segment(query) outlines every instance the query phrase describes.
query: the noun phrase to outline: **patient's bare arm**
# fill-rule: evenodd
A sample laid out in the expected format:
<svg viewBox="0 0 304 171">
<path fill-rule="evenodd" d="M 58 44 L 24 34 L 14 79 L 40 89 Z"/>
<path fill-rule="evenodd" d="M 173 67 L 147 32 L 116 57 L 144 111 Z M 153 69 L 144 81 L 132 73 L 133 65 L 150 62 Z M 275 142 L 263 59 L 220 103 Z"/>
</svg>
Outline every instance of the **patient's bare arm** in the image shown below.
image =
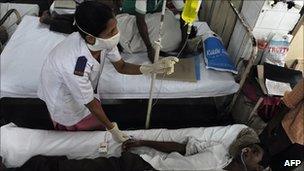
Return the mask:
<svg viewBox="0 0 304 171">
<path fill-rule="evenodd" d="M 137 13 L 136 16 L 136 21 L 139 33 L 146 46 L 148 54 L 148 57 L 151 62 L 155 61 L 154 60 L 155 51 L 150 41 L 148 29 L 145 19 L 145 15 Z"/>
<path fill-rule="evenodd" d="M 122 145 L 122 149 L 123 151 L 127 151 L 131 148 L 140 147 L 149 147 L 162 152 L 169 153 L 173 152 L 177 152 L 183 155 L 185 155 L 186 151 L 186 144 L 176 143 L 178 142 L 162 142 L 154 141 L 136 140 L 126 140 Z"/>
</svg>

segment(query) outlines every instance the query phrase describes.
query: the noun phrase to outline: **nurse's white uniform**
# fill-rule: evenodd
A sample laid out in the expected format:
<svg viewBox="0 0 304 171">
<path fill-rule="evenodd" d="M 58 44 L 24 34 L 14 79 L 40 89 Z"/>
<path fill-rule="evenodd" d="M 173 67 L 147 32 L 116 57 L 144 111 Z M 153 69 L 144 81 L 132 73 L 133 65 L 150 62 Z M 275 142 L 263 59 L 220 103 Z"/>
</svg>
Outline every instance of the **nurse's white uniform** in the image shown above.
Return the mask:
<svg viewBox="0 0 304 171">
<path fill-rule="evenodd" d="M 97 86 L 98 81 L 102 70 L 105 58 L 107 58 L 112 62 L 120 61 L 121 57 L 117 47 L 109 50 L 105 50 L 101 52 L 100 63 L 92 56 L 87 46 L 85 41 L 78 32 L 75 32 L 70 35 L 53 49 L 45 61 L 41 72 L 40 83 L 38 87 L 38 97 L 43 100 L 46 104 L 51 116 L 51 119 L 55 122 L 65 126 L 72 126 L 78 123 L 90 114 L 89 110 L 85 105 L 92 101 L 94 98 L 94 90 Z M 80 67 L 80 73 L 79 70 L 79 65 Z M 78 69 L 76 66 L 77 63 Z"/>
</svg>

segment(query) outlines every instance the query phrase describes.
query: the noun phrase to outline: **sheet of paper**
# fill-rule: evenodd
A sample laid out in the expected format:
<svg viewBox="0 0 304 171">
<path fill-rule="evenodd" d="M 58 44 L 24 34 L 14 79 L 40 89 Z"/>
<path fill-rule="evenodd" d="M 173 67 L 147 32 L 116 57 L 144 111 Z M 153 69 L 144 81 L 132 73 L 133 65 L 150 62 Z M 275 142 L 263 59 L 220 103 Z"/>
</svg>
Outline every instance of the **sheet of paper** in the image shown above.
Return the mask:
<svg viewBox="0 0 304 171">
<path fill-rule="evenodd" d="M 170 75 L 166 75 L 164 78 L 162 74 L 158 74 L 156 77 L 157 79 L 170 80 L 178 81 L 191 82 L 197 82 L 195 70 L 195 61 L 193 57 L 191 58 L 183 58 L 179 59 L 179 62 L 175 64 L 174 69 L 174 73 Z"/>
<path fill-rule="evenodd" d="M 290 91 L 292 90 L 290 85 L 289 83 L 279 82 L 267 79 L 266 80 L 265 82 L 267 90 L 269 95 L 272 95 L 283 96 L 286 91 Z"/>
</svg>

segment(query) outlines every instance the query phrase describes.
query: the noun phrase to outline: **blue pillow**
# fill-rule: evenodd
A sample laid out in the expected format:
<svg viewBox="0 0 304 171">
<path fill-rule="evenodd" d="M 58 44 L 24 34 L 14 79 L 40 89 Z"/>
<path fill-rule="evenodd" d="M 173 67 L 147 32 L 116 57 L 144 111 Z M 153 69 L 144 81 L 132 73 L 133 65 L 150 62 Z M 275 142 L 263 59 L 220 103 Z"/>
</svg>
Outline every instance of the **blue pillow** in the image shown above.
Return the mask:
<svg viewBox="0 0 304 171">
<path fill-rule="evenodd" d="M 230 57 L 222 43 L 221 40 L 216 37 L 209 35 L 204 41 L 204 57 L 207 69 L 213 69 L 219 71 L 224 71 L 231 72 L 235 74 L 239 73 L 238 72 L 235 66 L 231 60 Z"/>
</svg>

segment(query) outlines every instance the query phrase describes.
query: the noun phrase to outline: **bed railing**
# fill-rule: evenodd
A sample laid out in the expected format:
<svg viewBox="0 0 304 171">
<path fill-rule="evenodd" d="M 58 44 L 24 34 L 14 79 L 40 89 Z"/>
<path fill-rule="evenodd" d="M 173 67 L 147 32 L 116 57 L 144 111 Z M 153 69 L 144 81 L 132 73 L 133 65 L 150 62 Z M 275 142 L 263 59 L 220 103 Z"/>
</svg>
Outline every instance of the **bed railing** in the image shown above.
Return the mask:
<svg viewBox="0 0 304 171">
<path fill-rule="evenodd" d="M 15 22 L 11 25 L 18 24 L 21 22 L 21 16 L 19 12 L 15 9 L 11 9 L 9 10 L 5 13 L 5 14 L 0 20 L 0 27 L 4 24 L 7 19 L 13 14 L 15 14 L 17 19 L 16 22 Z M 4 47 L 4 43 L 2 43 L 8 41 L 4 39 L 8 39 L 8 37 L 9 36 L 4 34 L 2 35 L 4 40 L 1 40 L 0 43 L 0 53 L 1 53 Z M 8 28 L 2 27 L 5 29 L 2 31 L 6 31 L 10 26 Z M 6 36 L 7 36 L 6 38 L 5 36 Z M 1 42 L 2 41 L 4 42 Z"/>
<path fill-rule="evenodd" d="M 9 10 L 8 10 L 4 16 L 0 19 L 0 26 L 4 24 L 4 23 L 10 16 L 10 15 L 14 13 L 16 15 L 17 19 L 17 21 L 13 24 L 17 23 L 15 24 L 19 24 L 21 21 L 21 16 L 19 12 L 15 9 L 11 9 Z"/>
<path fill-rule="evenodd" d="M 245 29 L 248 35 L 251 42 L 251 49 L 249 58 L 246 59 L 248 60 L 244 70 L 240 75 L 240 78 L 239 83 L 240 87 L 238 91 L 235 93 L 231 102 L 228 107 L 228 113 L 230 113 L 233 108 L 238 97 L 250 72 L 251 69 L 257 56 L 258 49 L 257 45 L 257 41 L 254 36 L 252 32 L 252 30 L 249 25 L 244 18 L 240 13 L 235 7 L 231 0 L 228 0 L 229 3 L 231 8 L 232 8 L 237 17 L 237 20 L 239 20 L 241 24 Z M 237 63 L 239 65 L 240 63 L 241 65 L 243 60 L 242 57 L 239 57 L 239 59 Z M 242 70 L 243 66 L 241 66 L 239 70 L 240 71 Z"/>
</svg>

